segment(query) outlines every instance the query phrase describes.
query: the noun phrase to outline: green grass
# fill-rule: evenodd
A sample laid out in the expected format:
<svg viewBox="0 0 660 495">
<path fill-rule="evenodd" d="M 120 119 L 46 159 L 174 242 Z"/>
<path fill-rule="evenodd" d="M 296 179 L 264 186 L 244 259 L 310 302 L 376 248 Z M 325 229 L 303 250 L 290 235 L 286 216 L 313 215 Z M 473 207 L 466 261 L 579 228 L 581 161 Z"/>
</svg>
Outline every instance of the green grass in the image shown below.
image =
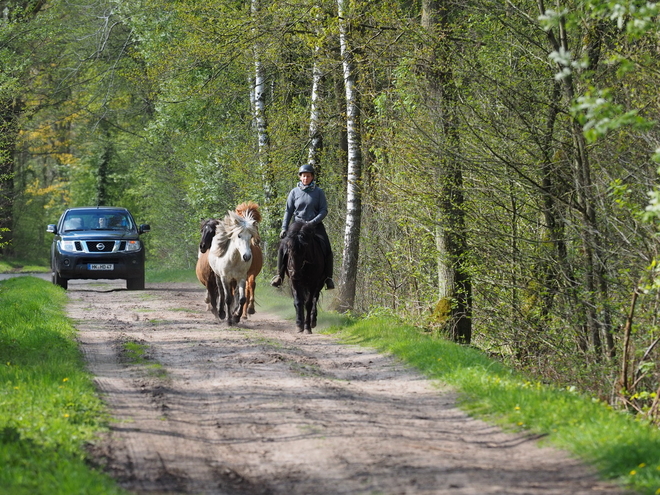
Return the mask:
<svg viewBox="0 0 660 495">
<path fill-rule="evenodd" d="M 167 377 L 167 373 L 162 364 L 154 361 L 149 355 L 149 350 L 148 345 L 132 341 L 123 342 L 123 348 L 126 360 L 132 364 L 140 366 L 146 371 L 148 375 L 157 378 L 164 379 Z"/>
<path fill-rule="evenodd" d="M 429 378 L 436 379 L 451 386 L 461 393 L 461 405 L 467 412 L 500 425 L 506 429 L 521 430 L 536 434 L 547 435 L 544 440 L 573 453 L 584 461 L 596 467 L 604 479 L 610 479 L 645 494 L 660 494 L 660 431 L 655 427 L 636 420 L 631 416 L 570 390 L 532 382 L 489 358 L 476 349 L 457 345 L 386 318 L 368 318 L 328 330 L 339 335 L 345 342 L 371 347 L 394 355 L 417 368 Z"/>
<path fill-rule="evenodd" d="M 0 283 L 0 467 L 0 493 L 13 495 L 98 494 L 116 494 L 123 493 L 110 478 L 90 467 L 86 462 L 85 446 L 87 442 L 93 442 L 97 434 L 106 428 L 107 415 L 103 405 L 97 395 L 90 376 L 85 372 L 82 356 L 74 339 L 75 331 L 65 314 L 66 295 L 62 289 L 35 277 L 17 277 Z"/>
<path fill-rule="evenodd" d="M 38 273 L 36 272 L 46 273 L 50 271 L 50 267 L 29 260 L 9 259 L 4 258 L 0 260 L 0 273 Z"/>
</svg>

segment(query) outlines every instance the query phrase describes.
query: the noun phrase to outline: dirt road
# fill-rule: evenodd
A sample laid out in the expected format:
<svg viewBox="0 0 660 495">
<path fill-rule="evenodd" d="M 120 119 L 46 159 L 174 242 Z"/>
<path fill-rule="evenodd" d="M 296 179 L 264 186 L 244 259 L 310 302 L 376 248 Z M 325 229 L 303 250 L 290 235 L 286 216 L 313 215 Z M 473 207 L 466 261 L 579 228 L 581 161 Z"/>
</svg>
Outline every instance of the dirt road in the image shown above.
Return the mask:
<svg viewBox="0 0 660 495">
<path fill-rule="evenodd" d="M 217 323 L 205 309 L 202 287 L 194 284 L 154 284 L 139 292 L 124 291 L 122 282 L 99 284 L 71 281 L 69 311 L 78 329 L 83 352 L 114 417 L 110 435 L 94 449 L 97 456 L 123 487 L 140 494 L 480 494 L 619 494 L 623 491 L 597 480 L 591 471 L 557 450 L 542 448 L 526 436 L 501 433 L 497 428 L 470 418 L 455 407 L 455 396 L 449 390 L 442 390 L 393 359 L 362 348 L 338 344 L 332 336 L 296 334 L 292 324 L 267 314 L 257 314 L 233 329 Z M 142 343 L 148 350 L 148 363 L 163 367 L 130 364 L 122 350 L 126 342 Z"/>
</svg>

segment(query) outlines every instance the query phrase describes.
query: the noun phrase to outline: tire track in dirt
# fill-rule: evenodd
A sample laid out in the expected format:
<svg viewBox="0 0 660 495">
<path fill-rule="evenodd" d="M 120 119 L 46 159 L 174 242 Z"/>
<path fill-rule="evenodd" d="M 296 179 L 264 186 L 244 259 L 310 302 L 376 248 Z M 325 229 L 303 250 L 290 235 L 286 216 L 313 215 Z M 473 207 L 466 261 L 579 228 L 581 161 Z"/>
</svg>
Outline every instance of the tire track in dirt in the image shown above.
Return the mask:
<svg viewBox="0 0 660 495">
<path fill-rule="evenodd" d="M 92 448 L 97 461 L 124 487 L 136 493 L 233 494 L 508 494 L 623 494 L 620 488 L 597 480 L 592 471 L 558 450 L 541 447 L 525 435 L 507 434 L 492 426 L 471 418 L 455 407 L 454 393 L 441 389 L 392 358 L 357 346 L 340 345 L 332 336 L 296 334 L 294 324 L 260 312 L 233 328 L 217 323 L 205 309 L 203 289 L 195 284 L 152 284 L 144 291 L 125 291 L 119 283 L 70 282 L 68 310 L 79 331 L 80 345 L 113 416 L 110 433 Z M 144 365 L 131 364 L 124 355 L 122 343 L 129 341 L 146 345 L 148 361 L 162 365 L 165 374 Z"/>
</svg>

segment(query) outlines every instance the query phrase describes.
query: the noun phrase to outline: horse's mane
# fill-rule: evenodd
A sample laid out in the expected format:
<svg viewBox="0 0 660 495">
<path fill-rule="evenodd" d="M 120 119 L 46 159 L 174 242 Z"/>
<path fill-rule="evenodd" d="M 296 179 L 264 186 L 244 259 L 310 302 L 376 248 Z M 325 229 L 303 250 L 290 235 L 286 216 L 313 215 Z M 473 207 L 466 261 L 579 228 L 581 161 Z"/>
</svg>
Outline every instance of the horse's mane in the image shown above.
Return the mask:
<svg viewBox="0 0 660 495">
<path fill-rule="evenodd" d="M 259 205 L 255 202 L 251 201 L 247 201 L 240 204 L 236 207 L 235 212 L 241 216 L 246 217 L 251 215 L 253 219 L 258 225 L 262 220 L 262 216 L 259 209 Z M 257 234 L 253 236 L 252 243 L 255 244 L 259 244 L 261 241 L 257 225 Z"/>
<path fill-rule="evenodd" d="M 319 262 L 323 266 L 324 256 L 323 258 L 321 242 L 316 233 L 316 226 L 312 224 L 307 224 L 303 222 L 293 222 L 289 227 L 287 231 L 287 235 L 284 240 L 286 248 L 285 249 L 289 252 L 287 269 L 289 277 L 292 282 L 295 280 L 301 281 L 311 276 L 313 280 L 317 279 L 318 275 L 313 275 L 318 269 L 317 267 Z M 306 283 L 310 280 L 308 280 L 302 283 Z"/>
<path fill-rule="evenodd" d="M 253 218 L 255 222 L 259 223 L 263 220 L 259 209 L 259 205 L 255 202 L 251 201 L 247 201 L 240 204 L 236 207 L 235 212 L 240 215 L 245 217 L 248 212 L 251 212 Z"/>
<path fill-rule="evenodd" d="M 315 226 L 311 224 L 307 224 L 303 222 L 292 222 L 287 231 L 286 241 L 290 248 L 295 249 L 296 245 L 304 246 L 310 242 L 315 234 L 316 230 Z"/>
<path fill-rule="evenodd" d="M 216 227 L 216 236 L 218 243 L 218 247 L 215 253 L 218 257 L 224 256 L 228 249 L 231 239 L 246 230 L 250 232 L 253 238 L 259 236 L 256 222 L 252 216 L 250 211 L 247 211 L 245 216 L 242 216 L 233 211 L 229 211 L 222 221 L 220 221 Z"/>
<path fill-rule="evenodd" d="M 314 224 L 298 221 L 291 223 L 288 229 L 287 233 L 290 235 L 299 235 L 308 236 L 316 232 L 316 227 Z"/>
</svg>

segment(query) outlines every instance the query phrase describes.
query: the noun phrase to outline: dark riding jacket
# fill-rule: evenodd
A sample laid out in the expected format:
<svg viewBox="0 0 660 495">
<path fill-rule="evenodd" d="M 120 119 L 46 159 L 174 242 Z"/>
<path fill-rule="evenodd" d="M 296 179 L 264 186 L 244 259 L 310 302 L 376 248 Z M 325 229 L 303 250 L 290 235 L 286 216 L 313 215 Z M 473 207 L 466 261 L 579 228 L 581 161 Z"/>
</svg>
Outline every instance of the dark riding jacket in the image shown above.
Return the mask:
<svg viewBox="0 0 660 495">
<path fill-rule="evenodd" d="M 297 187 L 293 188 L 288 195 L 284 218 L 282 224 L 282 230 L 286 230 L 291 220 L 315 224 L 320 224 L 327 215 L 328 211 L 328 207 L 326 197 L 324 191 L 313 182 L 306 186 L 299 182 Z"/>
</svg>

